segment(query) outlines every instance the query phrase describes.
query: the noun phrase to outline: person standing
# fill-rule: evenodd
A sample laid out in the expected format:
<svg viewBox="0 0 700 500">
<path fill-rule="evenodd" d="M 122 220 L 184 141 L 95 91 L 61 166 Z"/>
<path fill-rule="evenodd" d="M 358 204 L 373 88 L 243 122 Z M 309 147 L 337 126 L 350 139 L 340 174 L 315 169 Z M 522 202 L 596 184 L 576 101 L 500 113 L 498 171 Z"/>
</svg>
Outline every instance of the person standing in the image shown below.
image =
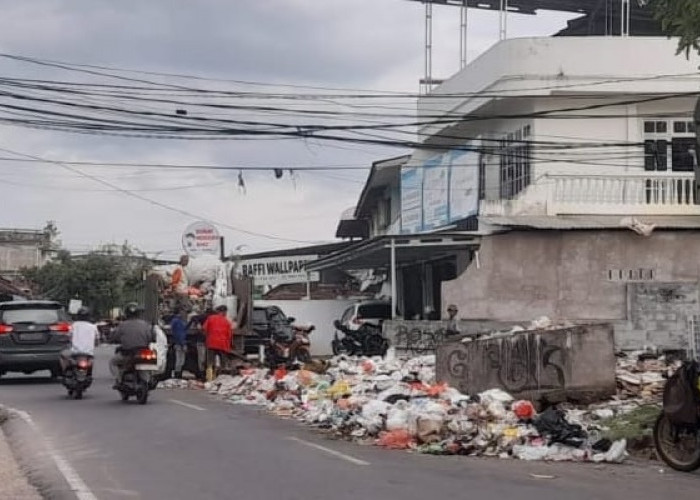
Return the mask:
<svg viewBox="0 0 700 500">
<path fill-rule="evenodd" d="M 190 259 L 188 255 L 182 255 L 180 260 L 171 277 L 171 288 L 175 298 L 175 305 L 178 309 L 183 308 L 190 309 L 189 294 L 189 289 L 190 285 L 187 273 L 187 266 L 189 265 Z"/>
<path fill-rule="evenodd" d="M 172 335 L 174 352 L 175 354 L 174 378 L 182 378 L 182 373 L 185 362 L 187 349 L 187 331 L 186 312 L 182 309 L 177 309 L 172 319 L 170 324 Z"/>
<path fill-rule="evenodd" d="M 458 309 L 456 305 L 450 304 L 447 309 L 448 316 L 447 320 L 448 322 L 446 330 L 447 335 L 458 335 L 459 331 L 457 323 L 457 319 L 456 317 L 458 313 Z"/>
<path fill-rule="evenodd" d="M 211 380 L 216 356 L 219 355 L 222 360 L 222 366 L 228 366 L 227 360 L 232 350 L 233 325 L 227 316 L 227 308 L 224 304 L 216 308 L 216 314 L 209 316 L 203 324 L 207 356 L 206 379 Z"/>
</svg>

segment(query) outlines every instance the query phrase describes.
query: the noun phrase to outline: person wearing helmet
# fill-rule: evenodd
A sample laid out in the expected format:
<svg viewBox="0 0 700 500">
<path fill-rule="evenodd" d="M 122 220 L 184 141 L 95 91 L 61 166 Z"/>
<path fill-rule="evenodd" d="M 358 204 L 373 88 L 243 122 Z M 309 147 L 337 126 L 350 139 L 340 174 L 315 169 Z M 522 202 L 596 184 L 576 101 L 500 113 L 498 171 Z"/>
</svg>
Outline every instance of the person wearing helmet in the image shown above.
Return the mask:
<svg viewBox="0 0 700 500">
<path fill-rule="evenodd" d="M 142 309 L 135 303 L 130 303 L 125 307 L 124 312 L 125 320 L 119 324 L 113 333 L 110 341 L 119 346 L 110 362 L 110 370 L 115 377 L 117 386 L 121 383 L 122 369 L 128 357 L 128 352 L 133 352 L 141 348 L 148 348 L 150 344 L 156 340 L 156 336 L 153 328 L 145 321 L 139 318 Z"/>
<path fill-rule="evenodd" d="M 89 308 L 83 306 L 78 311 L 72 325 L 71 340 L 71 346 L 61 352 L 60 360 L 61 368 L 64 373 L 70 365 L 73 355 L 82 354 L 93 356 L 97 339 L 99 338 L 99 333 L 95 324 L 90 321 L 91 312 Z"/>
</svg>

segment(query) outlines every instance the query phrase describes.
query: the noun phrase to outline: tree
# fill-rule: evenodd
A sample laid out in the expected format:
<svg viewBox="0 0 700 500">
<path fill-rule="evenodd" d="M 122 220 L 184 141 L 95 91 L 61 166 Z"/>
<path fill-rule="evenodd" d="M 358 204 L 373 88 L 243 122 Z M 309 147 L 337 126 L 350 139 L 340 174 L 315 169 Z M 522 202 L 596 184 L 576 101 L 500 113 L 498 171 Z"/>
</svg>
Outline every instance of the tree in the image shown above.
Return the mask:
<svg viewBox="0 0 700 500">
<path fill-rule="evenodd" d="M 150 266 L 149 260 L 126 244 L 122 246 L 111 245 L 85 255 L 75 256 L 66 251 L 60 251 L 54 260 L 41 267 L 23 270 L 23 276 L 36 285 L 43 297 L 66 304 L 72 299 L 78 299 L 91 308 L 97 316 L 107 316 L 113 308 L 123 306 L 126 302 L 138 300 L 143 287 L 143 274 Z"/>
<path fill-rule="evenodd" d="M 663 30 L 667 35 L 679 37 L 678 53 L 685 52 L 686 56 L 689 56 L 691 50 L 696 50 L 700 53 L 700 1 L 696 0 L 650 0 L 649 4 L 654 9 L 656 18 L 661 21 Z"/>
</svg>

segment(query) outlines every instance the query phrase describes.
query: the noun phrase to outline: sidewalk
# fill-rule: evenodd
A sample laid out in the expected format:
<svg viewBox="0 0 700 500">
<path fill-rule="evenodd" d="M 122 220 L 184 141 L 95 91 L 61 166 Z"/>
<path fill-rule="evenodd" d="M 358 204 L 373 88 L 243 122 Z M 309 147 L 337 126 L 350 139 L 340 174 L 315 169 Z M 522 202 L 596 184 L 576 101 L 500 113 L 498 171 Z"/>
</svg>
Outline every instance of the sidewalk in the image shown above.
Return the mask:
<svg viewBox="0 0 700 500">
<path fill-rule="evenodd" d="M 4 499 L 23 500 L 41 500 L 41 496 L 38 493 L 27 481 L 25 477 L 20 471 L 3 433 L 0 428 L 0 498 Z"/>
</svg>

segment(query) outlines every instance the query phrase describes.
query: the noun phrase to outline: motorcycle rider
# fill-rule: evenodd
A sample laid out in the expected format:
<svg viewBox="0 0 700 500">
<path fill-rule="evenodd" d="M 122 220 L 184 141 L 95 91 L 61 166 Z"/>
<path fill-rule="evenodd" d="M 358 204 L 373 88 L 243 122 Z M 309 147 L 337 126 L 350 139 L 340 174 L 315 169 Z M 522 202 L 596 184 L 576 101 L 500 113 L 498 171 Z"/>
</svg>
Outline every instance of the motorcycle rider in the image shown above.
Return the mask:
<svg viewBox="0 0 700 500">
<path fill-rule="evenodd" d="M 115 387 L 116 389 L 121 383 L 124 368 L 132 353 L 141 348 L 149 348 L 149 344 L 156 341 L 156 334 L 154 329 L 145 320 L 138 318 L 142 310 L 136 303 L 128 303 L 124 310 L 125 321 L 121 322 L 114 332 L 111 338 L 111 343 L 120 344 L 110 362 L 110 369 L 116 380 Z"/>
<path fill-rule="evenodd" d="M 89 321 L 90 317 L 90 308 L 83 306 L 77 311 L 76 320 L 72 325 L 71 342 L 71 346 L 60 353 L 60 362 L 63 374 L 65 375 L 66 371 L 71 365 L 73 356 L 77 354 L 85 354 L 94 357 L 94 353 L 96 342 L 99 337 L 99 332 L 95 324 Z"/>
</svg>

